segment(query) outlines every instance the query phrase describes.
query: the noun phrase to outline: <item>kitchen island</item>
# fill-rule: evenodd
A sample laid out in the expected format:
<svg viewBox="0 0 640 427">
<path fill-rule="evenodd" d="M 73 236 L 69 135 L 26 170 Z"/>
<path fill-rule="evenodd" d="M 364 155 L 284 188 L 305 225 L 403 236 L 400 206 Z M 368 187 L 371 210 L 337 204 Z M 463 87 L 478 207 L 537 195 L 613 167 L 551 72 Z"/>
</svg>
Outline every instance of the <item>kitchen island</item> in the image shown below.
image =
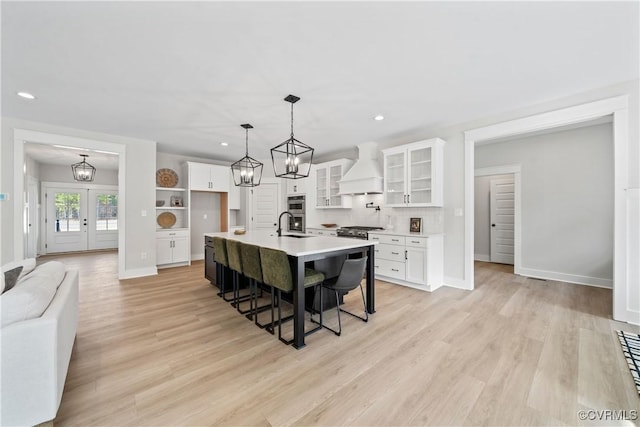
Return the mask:
<svg viewBox="0 0 640 427">
<path fill-rule="evenodd" d="M 298 349 L 304 347 L 304 323 L 305 301 L 304 274 L 305 263 L 343 255 L 364 253 L 368 256 L 366 268 L 366 310 L 371 314 L 375 312 L 375 300 L 374 247 L 378 242 L 373 241 L 332 237 L 287 234 L 279 237 L 274 231 L 247 231 L 248 233 L 240 235 L 229 232 L 206 233 L 204 237 L 221 237 L 259 246 L 283 251 L 288 255 L 291 265 L 294 284 L 293 298 L 294 320 L 294 347 Z"/>
</svg>

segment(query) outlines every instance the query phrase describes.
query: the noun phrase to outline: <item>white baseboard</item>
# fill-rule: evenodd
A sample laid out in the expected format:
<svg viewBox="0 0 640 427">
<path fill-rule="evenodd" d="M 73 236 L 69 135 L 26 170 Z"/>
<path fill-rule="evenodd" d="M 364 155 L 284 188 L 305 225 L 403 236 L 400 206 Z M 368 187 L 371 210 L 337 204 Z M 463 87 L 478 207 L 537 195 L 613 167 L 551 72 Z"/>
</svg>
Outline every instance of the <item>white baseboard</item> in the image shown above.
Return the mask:
<svg viewBox="0 0 640 427">
<path fill-rule="evenodd" d="M 474 259 L 475 261 L 490 262 L 490 257 L 489 255 L 481 254 L 474 254 Z"/>
<path fill-rule="evenodd" d="M 473 288 L 466 280 L 462 279 L 449 277 L 445 277 L 444 280 L 444 285 L 447 286 L 454 288 L 465 290 L 473 290 Z"/>
<path fill-rule="evenodd" d="M 612 289 L 613 287 L 613 280 L 593 277 L 562 273 L 528 268 L 524 267 L 520 267 L 516 273 L 523 276 L 541 279 L 551 280 L 591 286 Z"/>
<path fill-rule="evenodd" d="M 154 275 L 158 275 L 157 267 L 148 267 L 144 268 L 134 269 L 125 270 L 119 277 L 120 280 Z"/>
</svg>

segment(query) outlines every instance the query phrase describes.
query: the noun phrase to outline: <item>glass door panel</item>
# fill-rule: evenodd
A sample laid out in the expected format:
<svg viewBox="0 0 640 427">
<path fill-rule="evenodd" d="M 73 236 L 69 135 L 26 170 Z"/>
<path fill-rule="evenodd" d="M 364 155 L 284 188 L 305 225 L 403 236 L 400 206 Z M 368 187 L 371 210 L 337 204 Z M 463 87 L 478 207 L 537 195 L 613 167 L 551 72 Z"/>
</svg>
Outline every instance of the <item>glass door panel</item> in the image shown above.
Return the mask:
<svg viewBox="0 0 640 427">
<path fill-rule="evenodd" d="M 399 153 L 386 156 L 385 187 L 385 203 L 391 205 L 399 205 L 404 204 L 404 200 L 406 184 L 405 155 L 404 151 Z"/>
<path fill-rule="evenodd" d="M 414 204 L 426 204 L 431 203 L 432 197 L 432 151 L 431 147 L 409 150 L 409 180 L 408 185 L 409 203 Z"/>
<path fill-rule="evenodd" d="M 317 197 L 316 202 L 316 206 L 319 207 L 326 206 L 326 201 L 328 196 L 327 189 L 327 168 L 321 168 L 317 169 L 316 176 L 316 193 Z"/>
<path fill-rule="evenodd" d="M 88 191 L 88 197 L 90 208 L 88 224 L 88 245 L 89 249 L 104 249 L 117 248 L 118 244 L 118 195 L 116 190 L 96 190 L 92 189 Z"/>
<path fill-rule="evenodd" d="M 331 166 L 329 172 L 329 200 L 330 198 L 329 206 L 341 206 L 342 204 L 341 196 L 339 194 L 339 182 L 342 177 L 342 165 Z"/>
<path fill-rule="evenodd" d="M 51 188 L 46 191 L 46 235 L 47 239 L 46 244 L 46 253 L 64 252 L 87 250 L 87 190 L 62 188 Z"/>
</svg>

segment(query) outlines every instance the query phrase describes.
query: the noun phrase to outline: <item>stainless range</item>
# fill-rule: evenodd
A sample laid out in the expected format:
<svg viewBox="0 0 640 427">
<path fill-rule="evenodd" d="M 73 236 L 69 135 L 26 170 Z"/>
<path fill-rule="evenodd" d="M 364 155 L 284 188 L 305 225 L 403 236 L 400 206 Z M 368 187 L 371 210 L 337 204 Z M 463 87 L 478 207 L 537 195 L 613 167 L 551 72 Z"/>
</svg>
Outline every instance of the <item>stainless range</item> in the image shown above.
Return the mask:
<svg viewBox="0 0 640 427">
<path fill-rule="evenodd" d="M 368 239 L 368 231 L 383 230 L 385 229 L 381 227 L 357 226 L 348 226 L 346 227 L 341 227 L 337 229 L 336 233 L 338 237 L 344 237 L 361 239 L 365 240 Z"/>
</svg>

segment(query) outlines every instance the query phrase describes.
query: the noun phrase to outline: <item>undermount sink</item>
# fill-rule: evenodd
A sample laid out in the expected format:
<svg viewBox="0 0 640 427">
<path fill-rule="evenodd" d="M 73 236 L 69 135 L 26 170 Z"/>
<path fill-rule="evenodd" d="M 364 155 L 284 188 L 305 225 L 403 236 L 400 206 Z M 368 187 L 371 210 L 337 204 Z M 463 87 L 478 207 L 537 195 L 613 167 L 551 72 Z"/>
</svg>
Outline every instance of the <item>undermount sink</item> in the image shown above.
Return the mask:
<svg viewBox="0 0 640 427">
<path fill-rule="evenodd" d="M 306 238 L 311 237 L 313 236 L 303 235 L 282 235 L 281 237 L 299 238 Z"/>
</svg>

